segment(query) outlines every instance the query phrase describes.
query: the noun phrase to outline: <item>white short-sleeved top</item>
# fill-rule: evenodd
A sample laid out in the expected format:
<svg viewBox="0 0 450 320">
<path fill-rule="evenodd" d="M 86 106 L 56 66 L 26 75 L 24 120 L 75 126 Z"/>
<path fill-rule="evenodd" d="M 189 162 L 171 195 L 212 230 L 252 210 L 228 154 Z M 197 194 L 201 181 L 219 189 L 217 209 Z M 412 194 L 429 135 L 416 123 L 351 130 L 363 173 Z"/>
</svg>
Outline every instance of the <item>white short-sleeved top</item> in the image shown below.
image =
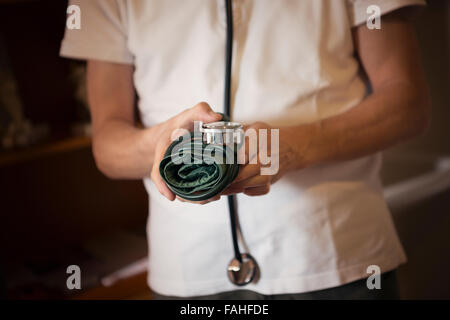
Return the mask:
<svg viewBox="0 0 450 320">
<path fill-rule="evenodd" d="M 394 269 L 406 259 L 384 200 L 379 179 L 381 156 L 377 154 L 356 160 L 311 167 L 285 176 L 273 185 L 269 194 L 258 197 L 238 196 L 238 209 L 241 228 L 249 250 L 259 263 L 261 279 L 245 288 L 265 294 L 297 293 L 328 288 L 366 277 L 368 265 L 378 265 L 382 272 Z M 420 0 L 303 0 L 293 1 L 251 0 L 234 0 L 233 4 L 234 16 L 234 52 L 232 84 L 232 119 L 243 122 L 264 121 L 274 126 L 301 124 L 326 118 L 344 112 L 358 104 L 366 95 L 366 87 L 360 77 L 358 61 L 354 57 L 351 28 L 366 22 L 368 5 L 379 5 L 382 14 L 407 5 L 425 4 Z M 139 97 L 139 108 L 145 125 L 150 126 L 162 122 L 201 101 L 206 101 L 217 111 L 223 111 L 225 32 L 225 9 L 223 0 L 101 0 L 71 1 L 81 7 L 81 30 L 67 30 L 61 49 L 61 55 L 74 58 L 102 60 L 135 65 L 134 80 Z M 149 285 L 160 294 L 180 296 L 204 295 L 236 289 L 227 278 L 226 267 L 233 255 L 226 198 L 203 206 L 165 200 L 148 177 L 144 182 L 150 198 L 148 226 L 149 250 Z"/>
</svg>

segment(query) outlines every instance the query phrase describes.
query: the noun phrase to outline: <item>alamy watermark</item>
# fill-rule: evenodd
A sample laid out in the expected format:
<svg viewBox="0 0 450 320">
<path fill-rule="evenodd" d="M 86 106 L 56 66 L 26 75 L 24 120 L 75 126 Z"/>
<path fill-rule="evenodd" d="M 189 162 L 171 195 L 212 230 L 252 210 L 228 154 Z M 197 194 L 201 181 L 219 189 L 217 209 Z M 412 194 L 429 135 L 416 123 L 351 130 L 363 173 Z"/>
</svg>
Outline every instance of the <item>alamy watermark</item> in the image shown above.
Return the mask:
<svg viewBox="0 0 450 320">
<path fill-rule="evenodd" d="M 71 265 L 67 267 L 66 272 L 69 275 L 66 281 L 66 285 L 69 290 L 73 290 L 75 289 L 80 290 L 81 288 L 81 270 L 79 266 L 77 265 Z"/>
<path fill-rule="evenodd" d="M 77 5 L 72 4 L 67 7 L 67 12 L 66 27 L 70 30 L 81 30 L 81 8 Z M 366 12 L 368 16 L 366 23 L 367 28 L 371 30 L 376 29 L 381 29 L 381 8 L 377 5 L 371 5 L 367 7 Z"/>
<path fill-rule="evenodd" d="M 69 5 L 67 9 L 67 13 L 66 26 L 69 30 L 80 30 L 81 28 L 81 10 L 79 6 L 77 5 Z"/>
<path fill-rule="evenodd" d="M 73 4 L 68 6 L 67 11 L 66 27 L 71 30 L 77 29 L 75 30 L 81 30 L 81 10 L 79 6 Z M 371 5 L 366 8 L 366 13 L 368 16 L 366 23 L 367 28 L 371 30 L 376 29 L 381 29 L 381 8 L 377 5 Z"/>
<path fill-rule="evenodd" d="M 175 165 L 186 164 L 200 164 L 204 163 L 208 165 L 215 163 L 218 164 L 260 164 L 260 175 L 274 175 L 278 173 L 279 167 L 279 129 L 260 129 L 250 128 L 244 131 L 241 129 L 236 130 L 237 134 L 241 135 L 240 144 L 234 143 L 224 144 L 225 148 L 217 148 L 217 145 L 211 144 L 205 146 L 199 145 L 191 144 L 192 136 L 187 130 L 175 130 L 172 134 L 172 141 L 179 139 L 178 143 L 173 147 L 171 154 L 171 160 Z M 193 137 L 202 141 L 202 132 L 199 131 L 200 123 L 196 121 L 194 125 Z"/>
<path fill-rule="evenodd" d="M 368 16 L 366 23 L 367 28 L 370 30 L 377 29 L 381 29 L 381 10 L 379 6 L 375 5 L 370 5 L 369 7 L 368 5 L 366 12 Z"/>
<path fill-rule="evenodd" d="M 366 272 L 371 275 L 367 278 L 366 283 L 368 289 L 371 290 L 377 289 L 377 290 L 381 289 L 381 268 L 377 265 L 370 265 L 369 267 L 368 265 Z"/>
</svg>

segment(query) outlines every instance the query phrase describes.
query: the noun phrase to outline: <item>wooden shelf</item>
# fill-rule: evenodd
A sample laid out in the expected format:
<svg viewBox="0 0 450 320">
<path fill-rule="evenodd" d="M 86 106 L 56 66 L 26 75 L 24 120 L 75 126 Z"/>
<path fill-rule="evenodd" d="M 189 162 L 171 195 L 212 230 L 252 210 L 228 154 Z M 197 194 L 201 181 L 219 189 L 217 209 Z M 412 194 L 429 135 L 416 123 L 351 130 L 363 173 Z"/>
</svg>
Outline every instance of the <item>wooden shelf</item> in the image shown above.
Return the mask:
<svg viewBox="0 0 450 320">
<path fill-rule="evenodd" d="M 0 152 L 0 167 L 12 165 L 40 158 L 77 150 L 90 147 L 91 145 L 91 137 L 81 136 L 83 137 L 71 137 L 43 144 L 27 147 L 20 149 L 9 150 Z"/>
<path fill-rule="evenodd" d="M 7 4 L 17 4 L 33 2 L 37 2 L 39 0 L 0 0 L 0 5 Z"/>
</svg>

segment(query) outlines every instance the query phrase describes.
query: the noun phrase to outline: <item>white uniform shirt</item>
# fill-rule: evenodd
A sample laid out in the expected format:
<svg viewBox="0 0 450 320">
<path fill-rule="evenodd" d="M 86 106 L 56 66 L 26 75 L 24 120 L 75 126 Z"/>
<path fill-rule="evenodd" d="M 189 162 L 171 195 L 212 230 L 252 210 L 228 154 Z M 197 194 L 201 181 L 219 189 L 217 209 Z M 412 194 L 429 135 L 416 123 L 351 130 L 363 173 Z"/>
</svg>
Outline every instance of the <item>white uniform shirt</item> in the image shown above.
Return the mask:
<svg viewBox="0 0 450 320">
<path fill-rule="evenodd" d="M 311 167 L 285 176 L 273 185 L 269 194 L 258 197 L 238 196 L 238 208 L 241 227 L 250 252 L 257 259 L 261 272 L 260 281 L 245 288 L 265 294 L 298 293 L 336 286 L 365 277 L 368 265 L 378 265 L 384 273 L 407 261 L 383 198 L 379 177 L 381 156 L 377 154 L 352 161 Z M 234 44 L 232 86 L 232 119 L 243 122 L 264 121 L 273 126 L 300 124 L 326 118 L 344 112 L 358 104 L 366 95 L 366 88 L 359 74 L 359 65 L 354 56 L 351 28 L 367 21 L 367 6 L 375 4 L 385 13 L 406 5 L 425 3 L 420 0 L 314 0 L 283 1 L 262 0 L 234 0 Z M 151 126 L 164 121 L 201 101 L 206 101 L 217 111 L 223 111 L 224 64 L 226 29 L 224 0 L 117 0 L 83 1 L 71 1 L 81 7 L 81 30 L 67 30 L 60 53 L 66 57 L 102 60 L 135 65 L 134 79 L 139 98 L 139 107 L 145 126 Z M 236 289 L 227 279 L 226 268 L 233 254 L 226 198 L 204 206 L 169 201 L 159 194 L 149 177 L 144 182 L 149 194 L 150 208 L 148 223 L 149 253 L 149 284 L 157 293 L 179 296 L 203 295 Z"/>
</svg>

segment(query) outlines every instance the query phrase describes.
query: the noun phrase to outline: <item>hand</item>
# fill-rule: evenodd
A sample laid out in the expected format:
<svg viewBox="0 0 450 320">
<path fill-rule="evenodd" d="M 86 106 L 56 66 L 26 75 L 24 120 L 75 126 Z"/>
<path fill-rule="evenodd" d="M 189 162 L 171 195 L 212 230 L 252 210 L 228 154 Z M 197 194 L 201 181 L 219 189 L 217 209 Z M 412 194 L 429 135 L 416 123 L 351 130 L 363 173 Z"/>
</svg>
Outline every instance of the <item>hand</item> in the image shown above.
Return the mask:
<svg viewBox="0 0 450 320">
<path fill-rule="evenodd" d="M 222 117 L 221 115 L 213 111 L 207 103 L 201 102 L 191 108 L 186 110 L 174 117 L 161 124 L 158 140 L 155 150 L 151 174 L 151 178 L 160 193 L 171 201 L 175 200 L 175 194 L 169 189 L 159 173 L 159 165 L 167 149 L 176 137 L 186 133 L 186 131 L 192 131 L 194 121 L 201 121 L 205 123 L 220 121 Z"/>
<path fill-rule="evenodd" d="M 250 196 L 258 196 L 267 194 L 270 190 L 271 185 L 281 178 L 285 174 L 291 170 L 298 169 L 307 164 L 301 164 L 302 158 L 298 155 L 306 153 L 309 137 L 301 133 L 299 129 L 294 130 L 291 128 L 282 128 L 278 130 L 278 135 L 272 136 L 271 132 L 274 128 L 262 122 L 257 122 L 244 128 L 247 137 L 250 129 L 255 129 L 257 141 L 250 143 L 250 139 L 246 138 L 245 148 L 241 148 L 238 153 L 239 164 L 241 163 L 239 174 L 232 184 L 221 195 L 227 195 L 239 193 L 243 193 Z M 261 139 L 260 130 L 266 130 L 266 139 Z"/>
</svg>

